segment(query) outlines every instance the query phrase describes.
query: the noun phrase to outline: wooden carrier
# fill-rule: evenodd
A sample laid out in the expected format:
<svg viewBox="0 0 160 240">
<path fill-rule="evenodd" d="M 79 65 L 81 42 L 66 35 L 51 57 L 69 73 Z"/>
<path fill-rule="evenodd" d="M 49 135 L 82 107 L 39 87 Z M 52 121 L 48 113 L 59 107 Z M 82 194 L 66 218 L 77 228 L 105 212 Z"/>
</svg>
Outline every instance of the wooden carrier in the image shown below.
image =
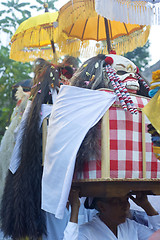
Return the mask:
<svg viewBox="0 0 160 240">
<path fill-rule="evenodd" d="M 153 194 L 160 195 L 160 161 L 156 159 L 152 147 L 151 136 L 147 131 L 147 126 L 149 122 L 142 111 L 142 108 L 146 105 L 149 100 L 149 98 L 133 95 L 132 99 L 138 110 L 138 115 L 132 115 L 129 111 L 125 112 L 121 107 L 120 102 L 115 102 L 105 114 L 102 119 L 101 124 L 101 160 L 92 159 L 84 169 L 84 171 L 79 178 L 76 172 L 72 185 L 72 186 L 80 189 L 80 196 L 100 196 L 104 197 L 109 194 L 113 196 L 123 196 L 129 192 L 144 191 L 148 194 Z M 45 153 L 45 149 L 47 132 L 47 118 L 43 122 L 43 157 Z"/>
</svg>

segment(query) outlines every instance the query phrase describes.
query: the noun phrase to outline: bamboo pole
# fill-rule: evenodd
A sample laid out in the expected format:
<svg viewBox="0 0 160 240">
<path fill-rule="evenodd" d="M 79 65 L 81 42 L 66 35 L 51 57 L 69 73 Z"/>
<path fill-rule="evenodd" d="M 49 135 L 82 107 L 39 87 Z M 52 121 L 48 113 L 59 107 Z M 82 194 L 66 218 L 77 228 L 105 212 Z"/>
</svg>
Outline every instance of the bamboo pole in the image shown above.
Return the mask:
<svg viewBox="0 0 160 240">
<path fill-rule="evenodd" d="M 102 119 L 101 130 L 101 178 L 110 178 L 110 145 L 109 126 L 109 110 L 107 110 L 107 111 L 104 115 Z"/>
</svg>

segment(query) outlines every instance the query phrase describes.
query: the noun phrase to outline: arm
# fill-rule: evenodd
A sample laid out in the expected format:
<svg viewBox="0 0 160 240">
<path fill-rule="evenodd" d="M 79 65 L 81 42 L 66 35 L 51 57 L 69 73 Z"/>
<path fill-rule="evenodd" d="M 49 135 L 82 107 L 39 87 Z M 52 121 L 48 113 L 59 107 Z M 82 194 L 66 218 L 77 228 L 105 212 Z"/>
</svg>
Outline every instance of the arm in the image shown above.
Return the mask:
<svg viewBox="0 0 160 240">
<path fill-rule="evenodd" d="M 138 236 L 140 240 L 145 240 L 149 238 L 156 230 L 160 229 L 160 216 L 156 210 L 153 207 L 148 200 L 147 196 L 140 192 L 140 193 L 137 194 L 135 198 L 132 196 L 129 197 L 136 203 L 136 204 L 144 209 L 148 216 L 149 224 L 150 228 L 140 224 L 136 223 L 138 232 Z"/>
<path fill-rule="evenodd" d="M 79 197 L 79 191 L 73 189 L 70 193 L 69 200 L 71 207 L 71 212 L 70 221 L 67 226 L 64 232 L 64 236 L 63 240 L 78 240 L 79 229 L 78 222 L 78 216 L 80 204 Z"/>
<path fill-rule="evenodd" d="M 150 216 L 158 215 L 158 213 L 153 207 L 148 200 L 147 195 L 146 195 L 141 192 L 137 193 L 136 198 L 132 197 L 134 196 L 130 196 L 130 199 L 139 206 L 142 207 L 149 217 Z"/>
<path fill-rule="evenodd" d="M 69 200 L 71 207 L 71 213 L 70 222 L 77 223 L 78 225 L 78 216 L 80 205 L 79 195 L 79 191 L 74 189 L 72 189 L 70 193 Z"/>
</svg>

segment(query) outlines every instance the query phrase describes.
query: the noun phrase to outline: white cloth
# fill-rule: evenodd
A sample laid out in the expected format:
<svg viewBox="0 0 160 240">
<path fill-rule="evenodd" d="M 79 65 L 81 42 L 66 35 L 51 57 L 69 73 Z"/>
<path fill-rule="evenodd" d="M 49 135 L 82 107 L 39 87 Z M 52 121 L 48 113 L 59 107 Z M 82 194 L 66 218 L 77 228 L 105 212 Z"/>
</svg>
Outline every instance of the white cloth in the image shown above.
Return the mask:
<svg viewBox="0 0 160 240">
<path fill-rule="evenodd" d="M 153 232 L 159 229 L 160 229 L 160 215 L 155 215 L 157 216 L 149 216 L 149 221 L 153 228 L 151 231 L 151 229 L 132 220 L 128 219 L 123 223 L 118 226 L 118 237 L 116 237 L 110 229 L 102 222 L 98 216 L 95 216 L 92 221 L 87 223 L 80 226 L 79 225 L 75 223 L 69 222 L 65 230 L 64 235 L 64 239 L 62 240 L 71 240 L 69 239 L 76 240 L 98 240 L 96 239 L 105 240 L 135 240 L 146 240 L 151 236 Z"/>
<path fill-rule="evenodd" d="M 128 23 L 134 24 L 145 25 L 160 24 L 159 19 L 160 19 L 159 8 L 160 8 L 159 4 L 155 4 L 153 8 L 153 4 L 149 3 L 149 0 L 144 1 L 140 1 L 112 0 L 107 1 L 105 0 L 95 0 L 95 9 L 98 14 L 110 20 L 113 20 Z"/>
<path fill-rule="evenodd" d="M 50 88 L 50 91 L 52 95 L 52 102 L 53 104 L 56 100 L 58 94 L 56 89 Z"/>
<path fill-rule="evenodd" d="M 88 130 L 96 124 L 102 117 L 107 110 L 113 103 L 116 99 L 115 94 L 111 94 L 106 92 L 98 91 L 63 85 L 61 88 L 55 103 L 54 103 L 49 122 L 45 156 L 43 176 L 42 177 L 42 210 L 53 213 L 58 218 L 63 218 L 64 210 L 67 202 L 72 180 L 77 152 Z"/>
<path fill-rule="evenodd" d="M 42 240 L 63 240 L 64 236 L 64 232 L 67 225 L 69 221 L 71 212 L 71 208 L 69 206 L 69 210 L 65 209 L 64 215 L 63 219 L 57 219 L 54 214 L 53 214 L 46 212 L 45 211 L 46 220 L 47 236 L 45 235 L 42 236 Z M 95 215 L 96 215 L 97 211 L 94 209 L 91 210 L 89 209 L 84 208 L 84 203 L 83 198 L 80 198 L 81 205 L 80 205 L 78 217 L 78 224 L 80 225 L 92 220 Z"/>
<path fill-rule="evenodd" d="M 10 124 L 5 132 L 0 144 L 0 206 L 1 204 L 1 199 L 3 194 L 5 183 L 6 177 L 8 170 L 12 154 L 15 144 L 15 138 L 16 134 L 15 130 L 18 130 L 21 119 L 21 117 L 26 107 L 28 99 L 28 94 L 24 93 L 21 87 L 20 86 L 17 92 L 20 92 L 19 96 L 17 100 L 18 100 L 17 104 L 13 111 Z"/>
<path fill-rule="evenodd" d="M 30 111 L 31 101 L 28 101 L 26 108 L 23 114 L 22 119 L 20 123 L 19 130 L 17 136 L 16 142 L 13 150 L 10 162 L 9 170 L 14 174 L 17 170 L 20 164 L 19 149 L 21 142 L 23 134 L 23 131 L 26 121 L 29 111 Z M 43 119 L 51 113 L 52 105 L 44 104 L 42 104 L 41 111 L 41 117 L 40 126 L 42 125 Z"/>
<path fill-rule="evenodd" d="M 66 209 L 65 208 L 64 217 L 63 219 L 59 219 L 55 218 L 55 215 L 47 212 L 45 212 L 46 222 L 47 236 L 45 235 L 42 236 L 42 240 L 63 240 L 64 235 L 64 231 L 70 218 L 70 212 Z"/>
</svg>

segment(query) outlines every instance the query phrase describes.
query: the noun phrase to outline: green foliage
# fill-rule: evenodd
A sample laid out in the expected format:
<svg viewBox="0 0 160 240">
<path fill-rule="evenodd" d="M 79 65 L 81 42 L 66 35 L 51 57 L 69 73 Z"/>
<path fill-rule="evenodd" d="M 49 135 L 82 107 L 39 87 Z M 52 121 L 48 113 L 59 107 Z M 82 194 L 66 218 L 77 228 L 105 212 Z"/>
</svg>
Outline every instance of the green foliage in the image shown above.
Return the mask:
<svg viewBox="0 0 160 240">
<path fill-rule="evenodd" d="M 7 10 L 4 10 L 0 11 L 0 30 L 1 30 L 8 33 L 10 36 L 11 37 L 19 25 L 21 23 L 30 17 L 31 17 L 31 13 L 30 9 L 36 9 L 38 16 L 38 11 L 44 9 L 44 1 L 38 0 L 36 0 L 37 4 L 35 5 L 29 2 L 25 2 L 20 0 L 9 0 L 6 2 L 1 2 L 2 6 Z M 54 4 L 57 0 L 49 0 L 47 1 L 48 5 L 48 9 L 50 10 L 55 9 Z"/>
<path fill-rule="evenodd" d="M 150 59 L 150 57 L 149 48 L 150 44 L 148 40 L 147 42 L 143 47 L 139 47 L 134 50 L 135 51 L 129 52 L 123 56 L 129 59 L 136 64 L 137 67 L 138 65 L 139 70 L 142 71 L 146 68 L 148 67 Z"/>
<path fill-rule="evenodd" d="M 49 11 L 53 9 L 55 9 L 54 4 L 54 3 L 58 1 L 56 0 L 50 0 L 44 1 L 40 0 L 36 0 L 37 4 L 37 7 L 39 3 L 41 5 L 38 7 L 37 8 L 38 11 L 44 9 L 44 5 L 43 7 L 44 2 L 48 4 L 48 9 Z"/>
<path fill-rule="evenodd" d="M 1 11 L 0 14 L 0 30 L 1 30 L 8 33 L 10 36 L 11 37 L 15 31 L 18 26 L 20 22 L 24 21 L 25 19 L 31 17 L 31 12 L 26 10 L 25 8 L 31 4 L 27 2 L 22 3 L 21 4 L 19 0 L 9 0 L 6 2 L 1 2 L 2 5 L 6 10 Z M 18 21 L 18 20 L 22 20 L 19 22 Z M 25 18 L 24 16 L 25 13 Z"/>
<path fill-rule="evenodd" d="M 0 54 L 0 141 L 5 131 L 5 128 L 9 125 L 10 121 L 10 117 L 14 107 L 16 103 L 12 98 L 12 86 L 16 83 L 23 80 L 30 78 L 30 74 L 32 70 L 31 68 L 31 64 L 27 63 L 26 64 L 14 61 L 9 58 L 10 46 L 3 46 L 3 37 L 1 37 Z M 14 34 L 20 23 L 21 23 L 27 19 L 32 16 L 32 10 L 37 11 L 38 16 L 38 11 L 44 9 L 44 1 L 36 0 L 36 4 L 33 4 L 32 1 L 14 0 L 7 0 L 9 1 L 2 0 L 0 4 L 1 9 L 0 10 L 0 30 L 2 34 L 6 34 L 10 38 Z M 49 11 L 54 10 L 54 3 L 58 0 L 47 0 Z"/>
<path fill-rule="evenodd" d="M 24 64 L 19 62 L 14 61 L 10 59 L 9 58 L 9 50 L 7 47 L 1 46 L 0 51 L 0 137 L 2 137 L 4 133 L 5 129 L 5 127 L 9 125 L 10 119 L 11 114 L 16 103 L 15 102 L 12 97 L 12 86 L 16 83 L 25 79 L 27 79 L 31 77 L 29 75 L 31 71 L 31 64 L 27 63 Z"/>
</svg>

